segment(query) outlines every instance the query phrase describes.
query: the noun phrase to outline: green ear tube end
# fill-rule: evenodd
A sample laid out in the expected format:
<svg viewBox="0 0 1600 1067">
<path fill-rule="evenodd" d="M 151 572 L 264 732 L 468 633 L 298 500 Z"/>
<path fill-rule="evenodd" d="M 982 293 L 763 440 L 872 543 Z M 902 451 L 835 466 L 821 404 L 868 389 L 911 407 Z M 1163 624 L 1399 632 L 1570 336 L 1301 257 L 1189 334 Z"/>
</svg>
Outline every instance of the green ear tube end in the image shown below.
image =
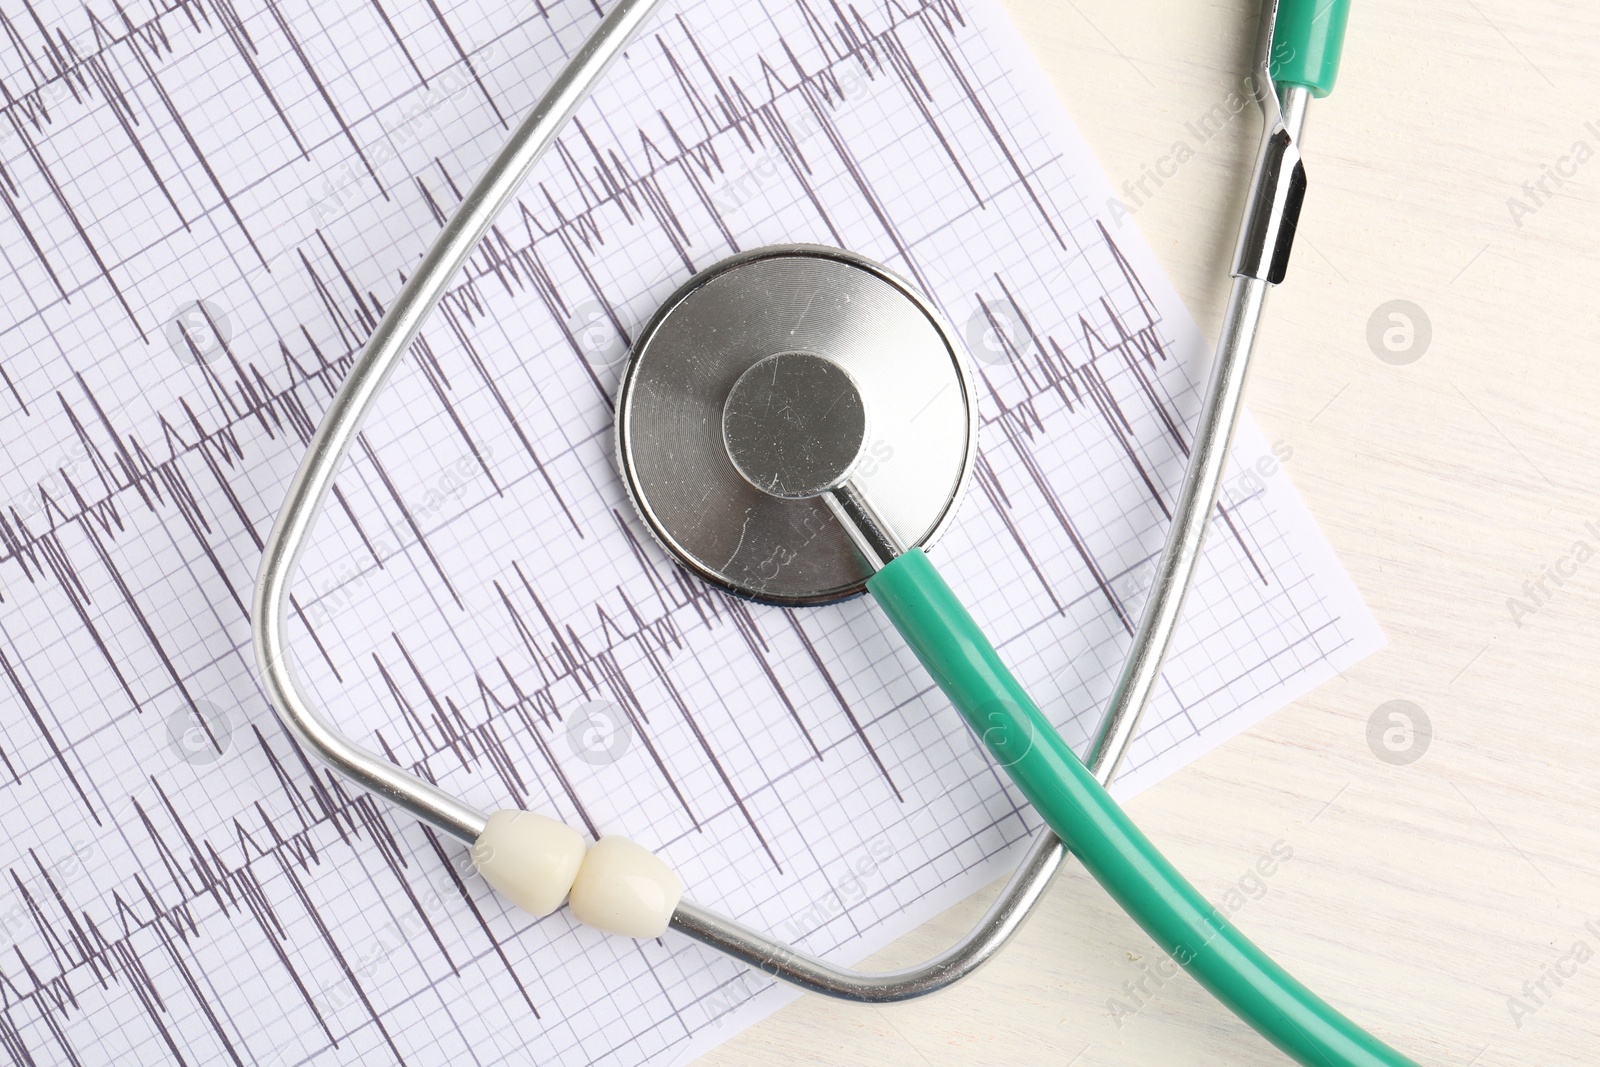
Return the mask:
<svg viewBox="0 0 1600 1067">
<path fill-rule="evenodd" d="M 1280 0 L 1274 27 L 1270 71 L 1275 83 L 1304 85 L 1316 98 L 1325 97 L 1331 92 L 1337 76 L 1349 12 L 1350 0 Z"/>
</svg>

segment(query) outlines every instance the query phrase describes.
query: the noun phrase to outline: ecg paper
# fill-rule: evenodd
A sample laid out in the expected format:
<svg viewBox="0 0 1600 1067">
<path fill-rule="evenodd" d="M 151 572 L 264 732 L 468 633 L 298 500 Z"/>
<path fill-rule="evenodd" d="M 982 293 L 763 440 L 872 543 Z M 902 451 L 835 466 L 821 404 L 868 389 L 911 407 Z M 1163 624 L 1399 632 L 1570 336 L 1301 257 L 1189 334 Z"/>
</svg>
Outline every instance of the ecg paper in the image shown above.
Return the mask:
<svg viewBox="0 0 1600 1067">
<path fill-rule="evenodd" d="M 786 611 L 733 600 L 688 578 L 641 529 L 613 467 L 610 407 L 629 337 L 683 279 L 732 252 L 784 241 L 844 245 L 885 263 L 929 294 L 970 348 L 980 393 L 981 457 L 963 510 L 934 557 L 1045 710 L 1082 749 L 1128 647 L 1191 440 L 1207 346 L 1134 229 L 1106 218 L 1109 187 L 995 0 L 687 0 L 654 18 L 504 213 L 395 376 L 337 484 L 296 587 L 292 635 L 309 692 L 353 735 L 487 810 L 515 804 L 655 848 L 683 875 L 691 899 L 843 962 L 858 959 L 1003 873 L 1039 824 L 869 602 Z M 683 1062 L 796 995 L 674 933 L 638 943 L 514 911 L 472 872 L 465 848 L 347 785 L 291 743 L 255 681 L 246 606 L 262 543 L 310 435 L 345 369 L 449 211 L 599 14 L 592 4 L 270 0 L 16 2 L 0 7 L 0 252 L 0 710 L 0 1046 L 15 1064 L 632 1064 Z M 1290 486 L 1277 451 L 1246 425 L 1174 655 L 1117 793 L 1143 788 L 1365 655 L 1383 638 Z"/>
</svg>

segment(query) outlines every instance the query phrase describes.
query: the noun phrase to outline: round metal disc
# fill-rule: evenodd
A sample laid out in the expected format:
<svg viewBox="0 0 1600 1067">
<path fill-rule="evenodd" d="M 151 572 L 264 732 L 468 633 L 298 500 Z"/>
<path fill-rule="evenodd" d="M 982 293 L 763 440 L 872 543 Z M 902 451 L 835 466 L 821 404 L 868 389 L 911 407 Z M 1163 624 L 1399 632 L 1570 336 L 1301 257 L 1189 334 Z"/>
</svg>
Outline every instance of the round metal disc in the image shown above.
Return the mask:
<svg viewBox="0 0 1600 1067">
<path fill-rule="evenodd" d="M 846 371 L 835 362 L 811 353 L 791 352 L 765 357 L 738 378 L 725 403 L 722 425 L 725 448 L 738 473 L 757 488 L 771 495 L 793 499 L 809 498 L 844 484 L 859 461 L 866 443 L 866 412 L 863 398 Z"/>
<path fill-rule="evenodd" d="M 882 266 L 840 249 L 784 245 L 733 256 L 693 277 L 663 304 L 631 349 L 619 389 L 616 428 L 619 465 L 631 498 L 653 535 L 689 570 L 738 595 L 776 604 L 816 604 L 860 593 L 872 571 L 820 499 L 785 499 L 763 492 L 739 474 L 724 443 L 724 419 L 735 384 L 757 363 L 778 355 L 809 354 L 839 367 L 856 389 L 870 423 L 849 472 L 904 544 L 928 546 L 949 523 L 976 458 L 973 384 L 954 334 L 927 300 Z M 833 466 L 850 442 L 828 448 Z"/>
</svg>

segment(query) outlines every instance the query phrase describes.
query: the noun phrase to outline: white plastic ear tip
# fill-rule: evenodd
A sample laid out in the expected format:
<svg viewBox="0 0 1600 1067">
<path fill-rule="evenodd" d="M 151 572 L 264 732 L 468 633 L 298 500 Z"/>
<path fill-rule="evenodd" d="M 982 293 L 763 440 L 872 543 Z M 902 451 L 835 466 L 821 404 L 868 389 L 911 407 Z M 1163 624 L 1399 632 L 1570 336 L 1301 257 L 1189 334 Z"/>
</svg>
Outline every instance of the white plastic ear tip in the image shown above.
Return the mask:
<svg viewBox="0 0 1600 1067">
<path fill-rule="evenodd" d="M 472 860 L 486 880 L 520 907 L 536 916 L 546 916 L 562 906 L 586 856 L 583 838 L 575 829 L 536 813 L 509 809 L 493 812 L 471 850 Z"/>
<path fill-rule="evenodd" d="M 594 844 L 585 857 L 571 890 L 570 908 L 579 921 L 606 932 L 639 939 L 652 939 L 664 933 L 684 891 L 683 883 L 667 864 L 648 850 L 626 838 L 607 835 Z"/>
</svg>

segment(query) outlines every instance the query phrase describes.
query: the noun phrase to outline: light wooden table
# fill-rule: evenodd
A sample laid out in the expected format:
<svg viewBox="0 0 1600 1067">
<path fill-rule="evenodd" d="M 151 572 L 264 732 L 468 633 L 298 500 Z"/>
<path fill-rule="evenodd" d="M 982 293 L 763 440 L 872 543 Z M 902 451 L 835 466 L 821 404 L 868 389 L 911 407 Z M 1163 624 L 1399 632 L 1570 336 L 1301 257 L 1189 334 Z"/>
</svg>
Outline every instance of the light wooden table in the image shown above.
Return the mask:
<svg viewBox="0 0 1600 1067">
<path fill-rule="evenodd" d="M 1209 897 L 1217 898 L 1280 840 L 1294 851 L 1234 919 L 1313 989 L 1426 1064 L 1485 1067 L 1600 1063 L 1600 491 L 1600 6 L 1575 0 L 1451 0 L 1438 4 L 1356 0 L 1338 91 L 1312 109 L 1307 135 L 1310 190 L 1288 282 L 1275 293 L 1250 385 L 1250 405 L 1269 438 L 1292 442 L 1291 476 L 1391 638 L 1387 649 L 1132 802 L 1135 818 Z M 1003 956 L 966 983 L 929 1000 L 878 1009 L 807 997 L 701 1059 L 701 1064 L 1046 1065 L 1278 1064 L 1286 1061 L 1183 976 L 1166 982 L 1134 1016 L 1116 1019 L 1107 1004 L 1154 959 L 1151 942 L 1073 865 Z M 1255 5 L 1247 0 L 1008 0 L 1009 8 L 1115 185 L 1136 176 L 1241 79 L 1252 43 Z M 1137 222 L 1209 337 L 1218 328 L 1232 240 L 1258 127 L 1249 112 L 1206 146 L 1137 213 Z M 1367 745 L 1368 718 L 1391 699 L 1416 703 L 1432 722 L 1431 746 L 1411 765 L 1386 764 Z M 1367 342 L 1368 319 L 1397 298 L 1420 306 L 1432 326 L 1429 347 L 1409 365 L 1380 361 Z M 970 928 L 989 894 L 955 908 L 869 961 L 886 967 L 923 958 Z M 1523 585 L 1552 571 L 1572 572 L 1557 584 L 1535 605 Z M 1580 562 L 1572 550 L 1580 540 L 1598 555 Z"/>
</svg>

